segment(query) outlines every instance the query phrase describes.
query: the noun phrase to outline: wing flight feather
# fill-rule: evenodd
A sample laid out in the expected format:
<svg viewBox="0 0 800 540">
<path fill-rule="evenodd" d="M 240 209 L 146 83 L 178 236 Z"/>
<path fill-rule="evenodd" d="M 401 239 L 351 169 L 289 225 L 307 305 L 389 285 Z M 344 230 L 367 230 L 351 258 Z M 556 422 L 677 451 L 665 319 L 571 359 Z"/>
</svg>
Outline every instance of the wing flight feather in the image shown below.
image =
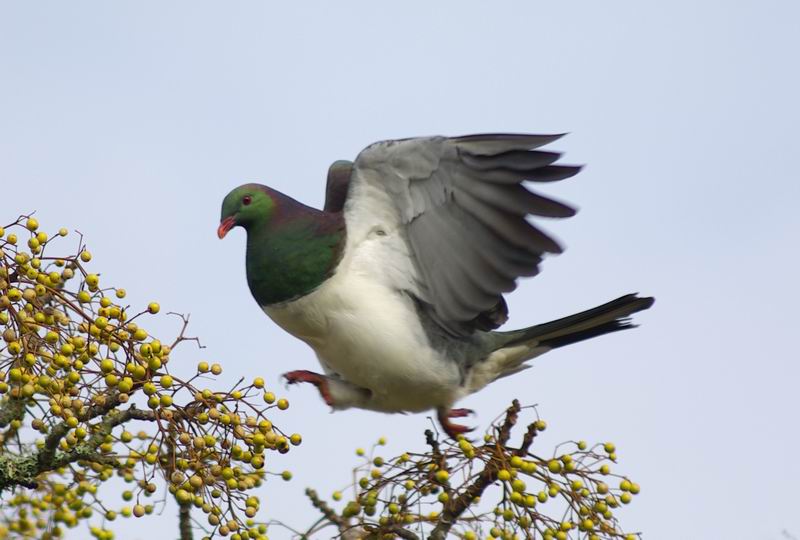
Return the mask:
<svg viewBox="0 0 800 540">
<path fill-rule="evenodd" d="M 416 138 L 375 143 L 361 152 L 352 167 L 344 210 L 348 228 L 348 242 L 358 243 L 378 229 L 395 232 L 410 246 L 407 252 L 411 259 L 406 267 L 415 276 L 403 282 L 416 284 L 410 291 L 448 333 L 465 336 L 477 330 L 488 330 L 486 321 L 503 321 L 507 310 L 501 294 L 514 290 L 518 277 L 537 275 L 544 254 L 561 252 L 562 248 L 554 239 L 527 220 L 530 215 L 563 219 L 576 213 L 571 206 L 531 191 L 523 182 L 551 182 L 571 177 L 579 172 L 580 167 L 555 164 L 561 154 L 537 149 L 558 139 L 563 135 L 487 134 L 449 138 L 441 137 Z"/>
</svg>

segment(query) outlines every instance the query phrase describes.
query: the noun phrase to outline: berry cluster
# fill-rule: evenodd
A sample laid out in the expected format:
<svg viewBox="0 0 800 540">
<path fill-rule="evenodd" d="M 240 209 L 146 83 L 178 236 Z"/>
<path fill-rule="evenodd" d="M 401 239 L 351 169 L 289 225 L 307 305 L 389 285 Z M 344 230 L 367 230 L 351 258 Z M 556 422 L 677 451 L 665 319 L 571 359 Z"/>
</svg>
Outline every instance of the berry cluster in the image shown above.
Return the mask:
<svg viewBox="0 0 800 540">
<path fill-rule="evenodd" d="M 516 400 L 478 443 L 462 437 L 458 441 L 440 440 L 429 430 L 426 435 L 430 451 L 423 453 L 404 453 L 393 459 L 385 459 L 375 453 L 386 441 L 382 439 L 368 452 L 360 448 L 355 452 L 365 460 L 355 471 L 356 482 L 350 486 L 352 497 L 346 501 L 342 491 L 333 492 L 332 499 L 342 506 L 337 512 L 312 491 L 307 492 L 313 503 L 328 518 L 306 536 L 321 531 L 323 526 L 336 526 L 341 534 L 373 538 L 394 538 L 443 540 L 446 536 L 474 540 L 481 538 L 509 540 L 526 539 L 559 540 L 578 538 L 589 540 L 612 539 L 636 540 L 639 535 L 621 532 L 616 515 L 619 508 L 629 503 L 639 491 L 639 485 L 613 473 L 610 466 L 618 460 L 613 443 L 590 445 L 583 441 L 564 443 L 549 457 L 532 452 L 534 438 L 547 427 L 542 419 L 531 420 L 519 444 L 510 442 L 513 427 L 523 409 Z"/>
<path fill-rule="evenodd" d="M 156 301 L 137 311 L 125 303 L 126 291 L 103 284 L 99 273 L 89 271 L 92 256 L 81 240 L 73 256 L 53 255 L 53 240 L 69 235 L 65 228 L 52 237 L 41 230 L 36 218 L 24 216 L 0 230 L 0 493 L 0 538 L 60 538 L 69 529 L 86 522 L 92 535 L 99 540 L 113 539 L 110 523 L 118 519 L 152 514 L 168 492 L 179 504 L 188 524 L 190 508 L 203 512 L 208 536 L 228 536 L 234 540 L 266 538 L 266 525 L 255 520 L 261 503 L 251 491 L 267 479 L 265 464 L 269 452 L 284 453 L 302 441 L 299 434 L 285 434 L 266 415 L 289 407 L 288 402 L 265 390 L 262 377 L 226 390 L 213 390 L 206 385 L 223 370 L 217 363 L 198 362 L 196 371 L 169 368 L 177 346 L 197 339 L 185 336 L 188 320 L 179 315 L 180 331 L 169 343 L 150 336 L 145 325 L 162 310 Z M 116 476 L 128 484 L 119 506 L 97 492 L 103 484 Z"/>
</svg>

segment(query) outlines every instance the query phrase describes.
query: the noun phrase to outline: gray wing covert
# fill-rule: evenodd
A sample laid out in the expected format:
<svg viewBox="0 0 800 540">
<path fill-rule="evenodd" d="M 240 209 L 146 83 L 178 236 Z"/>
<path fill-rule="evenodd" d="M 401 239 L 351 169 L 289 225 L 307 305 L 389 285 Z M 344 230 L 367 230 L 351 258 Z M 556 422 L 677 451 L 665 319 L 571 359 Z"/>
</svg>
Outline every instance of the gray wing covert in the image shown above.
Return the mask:
<svg viewBox="0 0 800 540">
<path fill-rule="evenodd" d="M 352 182 L 362 184 L 364 193 L 379 188 L 396 211 L 399 226 L 404 228 L 424 292 L 420 299 L 429 309 L 431 317 L 450 334 L 464 336 L 478 330 L 491 330 L 506 321 L 507 311 L 502 295 L 513 290 L 519 277 L 537 275 L 544 254 L 563 251 L 557 242 L 525 219 L 529 215 L 559 218 L 574 216 L 575 210 L 567 205 L 529 191 L 522 181 L 545 182 L 560 180 L 577 174 L 581 167 L 554 165 L 561 154 L 535 149 L 558 139 L 560 135 L 485 134 L 450 138 L 438 137 L 418 138 L 376 143 L 360 153 L 354 165 Z"/>
</svg>

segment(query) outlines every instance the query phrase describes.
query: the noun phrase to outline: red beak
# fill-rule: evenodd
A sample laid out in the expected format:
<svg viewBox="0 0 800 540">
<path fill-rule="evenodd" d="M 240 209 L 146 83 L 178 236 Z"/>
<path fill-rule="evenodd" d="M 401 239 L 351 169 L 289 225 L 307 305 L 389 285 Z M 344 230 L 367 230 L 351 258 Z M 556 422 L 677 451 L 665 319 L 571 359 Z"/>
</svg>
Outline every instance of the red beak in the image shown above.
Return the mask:
<svg viewBox="0 0 800 540">
<path fill-rule="evenodd" d="M 224 238 L 229 231 L 236 225 L 236 221 L 234 216 L 229 216 L 222 221 L 219 226 L 217 232 L 218 236 L 220 239 Z"/>
</svg>

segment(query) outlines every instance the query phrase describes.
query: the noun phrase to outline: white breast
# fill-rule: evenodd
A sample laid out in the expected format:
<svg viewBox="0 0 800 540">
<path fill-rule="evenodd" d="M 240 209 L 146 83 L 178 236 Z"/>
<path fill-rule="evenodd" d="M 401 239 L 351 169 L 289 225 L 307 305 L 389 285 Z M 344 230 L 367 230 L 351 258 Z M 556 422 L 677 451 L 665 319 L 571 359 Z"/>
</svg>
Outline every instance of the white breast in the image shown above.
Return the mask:
<svg viewBox="0 0 800 540">
<path fill-rule="evenodd" d="M 427 410 L 441 405 L 448 406 L 453 402 L 459 389 L 460 375 L 455 364 L 440 356 L 429 344 L 412 299 L 394 285 L 399 280 L 410 276 L 402 276 L 402 258 L 386 257 L 387 251 L 407 249 L 396 236 L 382 231 L 362 242 L 348 252 L 334 275 L 313 292 L 293 302 L 264 308 L 267 315 L 288 332 L 310 345 L 325 368 L 349 382 L 373 392 L 367 408 L 389 412 Z"/>
</svg>

